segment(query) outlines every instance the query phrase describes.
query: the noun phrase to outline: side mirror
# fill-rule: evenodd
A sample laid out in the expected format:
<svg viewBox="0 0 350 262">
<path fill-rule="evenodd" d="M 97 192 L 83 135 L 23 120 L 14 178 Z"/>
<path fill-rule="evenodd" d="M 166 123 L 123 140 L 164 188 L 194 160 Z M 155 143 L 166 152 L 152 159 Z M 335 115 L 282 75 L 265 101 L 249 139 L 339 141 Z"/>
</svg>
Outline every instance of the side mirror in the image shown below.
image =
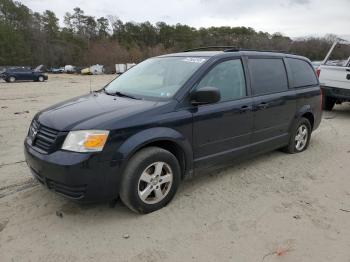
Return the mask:
<svg viewBox="0 0 350 262">
<path fill-rule="evenodd" d="M 193 105 L 208 104 L 216 103 L 216 102 L 220 101 L 221 98 L 220 91 L 218 88 L 214 87 L 203 87 L 196 90 L 192 93 L 191 94 L 191 102 Z"/>
</svg>

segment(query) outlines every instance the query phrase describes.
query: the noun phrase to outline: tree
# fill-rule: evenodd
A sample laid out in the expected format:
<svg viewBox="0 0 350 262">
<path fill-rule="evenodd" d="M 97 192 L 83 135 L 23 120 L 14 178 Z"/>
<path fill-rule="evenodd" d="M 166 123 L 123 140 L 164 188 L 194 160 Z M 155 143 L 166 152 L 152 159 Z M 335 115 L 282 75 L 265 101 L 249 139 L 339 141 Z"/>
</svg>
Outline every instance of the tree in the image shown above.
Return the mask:
<svg viewBox="0 0 350 262">
<path fill-rule="evenodd" d="M 83 21 L 82 28 L 82 34 L 89 39 L 89 40 L 97 37 L 97 22 L 96 22 L 94 17 L 90 16 L 85 16 Z"/>
<path fill-rule="evenodd" d="M 74 11 L 74 12 L 71 16 L 71 21 L 74 31 L 75 32 L 82 35 L 84 32 L 84 23 L 86 19 L 85 14 L 84 16 L 84 11 L 78 7 L 77 7 L 73 9 Z"/>
<path fill-rule="evenodd" d="M 101 17 L 97 19 L 97 24 L 98 36 L 101 38 L 107 38 L 109 35 L 109 21 L 108 19 L 104 17 Z"/>
<path fill-rule="evenodd" d="M 44 32 L 48 35 L 50 39 L 54 39 L 58 37 L 59 31 L 59 26 L 58 24 L 59 20 L 56 16 L 52 11 L 47 10 L 43 13 L 42 18 L 43 28 Z"/>
<path fill-rule="evenodd" d="M 64 26 L 60 28 L 59 21 L 54 12 L 47 10 L 42 13 L 34 12 L 19 2 L 11 0 L 0 0 L 0 65 L 28 65 L 35 66 L 39 64 L 44 64 L 48 66 L 58 66 L 67 64 L 86 65 L 93 63 L 109 64 L 140 61 L 148 57 L 201 46 L 226 45 L 241 48 L 280 50 L 285 50 L 317 60 L 323 59 L 333 41 L 339 37 L 332 35 L 327 35 L 322 38 L 304 38 L 293 40 L 279 33 L 270 34 L 266 32 L 257 31 L 249 27 L 233 27 L 227 26 L 203 28 L 198 29 L 182 24 L 170 25 L 164 22 L 153 24 L 147 21 L 142 23 L 130 22 L 124 22 L 116 16 L 101 17 L 97 19 L 87 14 L 79 7 L 74 8 L 72 12 L 67 12 L 64 17 Z M 350 46 L 334 50 L 334 59 L 339 59 L 350 54 Z"/>
</svg>

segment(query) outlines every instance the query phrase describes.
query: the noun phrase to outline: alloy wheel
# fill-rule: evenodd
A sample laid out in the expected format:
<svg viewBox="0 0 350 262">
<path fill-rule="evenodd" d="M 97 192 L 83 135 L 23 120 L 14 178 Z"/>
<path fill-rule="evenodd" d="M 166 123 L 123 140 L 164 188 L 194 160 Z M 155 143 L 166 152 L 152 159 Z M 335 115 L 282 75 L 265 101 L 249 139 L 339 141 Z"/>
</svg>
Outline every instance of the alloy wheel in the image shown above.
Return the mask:
<svg viewBox="0 0 350 262">
<path fill-rule="evenodd" d="M 307 129 L 306 125 L 302 124 L 302 126 L 301 124 L 297 130 L 295 138 L 295 148 L 299 151 L 303 150 L 305 147 L 308 141 L 308 127 Z"/>
<path fill-rule="evenodd" d="M 165 198 L 168 194 L 171 188 L 173 181 L 173 173 L 170 167 L 167 163 L 163 162 L 155 162 L 148 166 L 142 173 L 139 179 L 138 186 L 138 193 L 139 197 L 144 203 L 149 204 L 154 204 L 158 203 Z"/>
</svg>

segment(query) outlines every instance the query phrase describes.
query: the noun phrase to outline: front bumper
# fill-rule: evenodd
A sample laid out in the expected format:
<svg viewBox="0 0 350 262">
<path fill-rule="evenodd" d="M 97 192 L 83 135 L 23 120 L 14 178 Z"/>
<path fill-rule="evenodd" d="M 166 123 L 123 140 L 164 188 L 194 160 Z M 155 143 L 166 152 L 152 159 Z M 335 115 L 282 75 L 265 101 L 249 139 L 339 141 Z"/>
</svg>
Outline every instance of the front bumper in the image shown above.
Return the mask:
<svg viewBox="0 0 350 262">
<path fill-rule="evenodd" d="M 120 176 L 120 163 L 115 161 L 102 161 L 98 154 L 88 153 L 78 153 L 59 150 L 49 154 L 42 154 L 32 148 L 26 139 L 24 146 L 25 159 L 34 177 L 41 183 L 51 190 L 68 198 L 86 202 L 93 202 L 105 200 L 110 200 L 118 196 L 118 188 Z"/>
</svg>

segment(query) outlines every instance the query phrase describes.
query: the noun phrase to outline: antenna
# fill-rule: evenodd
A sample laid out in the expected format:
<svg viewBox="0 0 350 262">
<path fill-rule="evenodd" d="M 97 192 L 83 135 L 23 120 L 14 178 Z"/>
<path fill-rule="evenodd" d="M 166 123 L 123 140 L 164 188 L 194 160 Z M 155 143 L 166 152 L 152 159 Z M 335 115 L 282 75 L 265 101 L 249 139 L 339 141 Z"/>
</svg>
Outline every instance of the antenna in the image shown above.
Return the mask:
<svg viewBox="0 0 350 262">
<path fill-rule="evenodd" d="M 90 89 L 90 94 L 93 93 L 92 90 L 92 84 L 91 75 L 89 75 Z"/>
</svg>

